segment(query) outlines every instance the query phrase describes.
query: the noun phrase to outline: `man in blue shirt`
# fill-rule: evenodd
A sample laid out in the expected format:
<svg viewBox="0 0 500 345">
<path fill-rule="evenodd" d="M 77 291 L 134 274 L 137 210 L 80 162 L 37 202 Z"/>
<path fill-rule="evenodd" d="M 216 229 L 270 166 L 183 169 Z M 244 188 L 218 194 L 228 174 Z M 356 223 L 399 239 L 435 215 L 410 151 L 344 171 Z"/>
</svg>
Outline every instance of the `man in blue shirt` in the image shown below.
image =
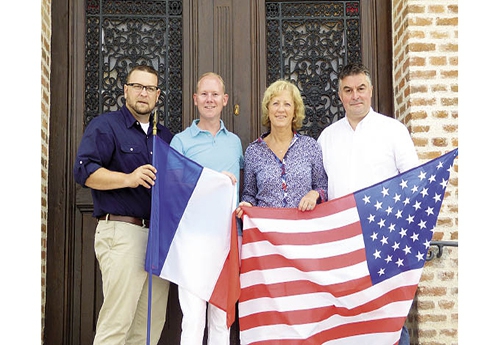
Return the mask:
<svg viewBox="0 0 500 345">
<path fill-rule="evenodd" d="M 200 118 L 193 121 L 192 125 L 180 133 L 175 135 L 171 143 L 171 147 L 190 159 L 207 168 L 224 173 L 230 177 L 233 183 L 239 183 L 240 172 L 243 167 L 243 154 L 241 142 L 238 136 L 226 129 L 221 118 L 222 108 L 227 105 L 228 96 L 225 92 L 223 79 L 217 74 L 210 72 L 201 76 L 197 85 L 197 90 L 193 97 L 195 106 L 197 106 Z M 208 303 L 208 317 L 207 313 L 207 302 L 180 286 L 178 288 L 180 306 L 183 314 L 181 338 L 180 345 L 201 345 L 203 340 L 206 318 L 208 322 L 208 340 L 207 345 L 229 345 L 230 331 L 226 325 L 226 315 L 224 311 Z M 238 235 L 240 243 L 242 238 Z"/>
<path fill-rule="evenodd" d="M 85 187 L 91 188 L 94 207 L 93 215 L 99 220 L 95 235 L 95 251 L 102 275 L 102 281 L 104 300 L 98 317 L 94 345 L 105 345 L 128 344 L 144 345 L 146 341 L 148 303 L 148 274 L 144 268 L 148 236 L 151 207 L 151 189 L 156 177 L 156 168 L 151 165 L 153 138 L 152 134 L 153 120 L 151 114 L 159 98 L 158 77 L 156 70 L 148 66 L 141 65 L 133 68 L 129 73 L 124 88 L 125 106 L 119 110 L 101 115 L 95 118 L 88 124 L 81 141 L 74 166 L 74 175 L 76 182 Z M 151 344 L 157 344 L 165 322 L 169 287 L 169 282 L 153 275 L 152 280 L 152 297 Z M 157 135 L 167 142 L 171 141 L 173 134 L 165 127 L 157 123 Z"/>
</svg>

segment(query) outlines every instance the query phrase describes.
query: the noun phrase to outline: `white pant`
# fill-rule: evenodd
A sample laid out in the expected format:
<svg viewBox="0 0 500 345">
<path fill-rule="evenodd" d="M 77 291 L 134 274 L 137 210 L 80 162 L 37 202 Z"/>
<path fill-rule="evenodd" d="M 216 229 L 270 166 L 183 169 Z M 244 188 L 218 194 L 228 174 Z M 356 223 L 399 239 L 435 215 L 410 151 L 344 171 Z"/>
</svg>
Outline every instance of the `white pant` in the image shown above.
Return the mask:
<svg viewBox="0 0 500 345">
<path fill-rule="evenodd" d="M 200 298 L 179 286 L 178 289 L 179 301 L 183 316 L 182 320 L 181 345 L 202 345 L 205 327 L 205 320 L 208 319 L 208 338 L 207 345 L 229 345 L 230 341 L 230 330 L 226 324 L 226 313 L 222 310 Z M 208 314 L 207 311 L 207 303 L 208 305 Z"/>
</svg>

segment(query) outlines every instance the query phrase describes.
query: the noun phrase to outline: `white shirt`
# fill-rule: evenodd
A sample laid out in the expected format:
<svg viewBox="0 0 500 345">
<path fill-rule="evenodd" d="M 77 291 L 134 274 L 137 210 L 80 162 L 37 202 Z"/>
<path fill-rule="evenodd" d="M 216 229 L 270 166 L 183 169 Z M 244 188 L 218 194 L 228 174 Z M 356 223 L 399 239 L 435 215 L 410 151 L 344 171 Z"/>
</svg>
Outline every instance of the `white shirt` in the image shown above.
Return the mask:
<svg viewBox="0 0 500 345">
<path fill-rule="evenodd" d="M 328 178 L 328 200 L 334 199 L 372 185 L 419 165 L 418 157 L 412 140 L 406 127 L 400 122 L 394 119 L 375 112 L 371 109 L 363 120 L 359 122 L 355 130 L 353 130 L 346 117 L 325 128 L 319 137 L 318 142 L 322 148 L 323 162 Z"/>
</svg>

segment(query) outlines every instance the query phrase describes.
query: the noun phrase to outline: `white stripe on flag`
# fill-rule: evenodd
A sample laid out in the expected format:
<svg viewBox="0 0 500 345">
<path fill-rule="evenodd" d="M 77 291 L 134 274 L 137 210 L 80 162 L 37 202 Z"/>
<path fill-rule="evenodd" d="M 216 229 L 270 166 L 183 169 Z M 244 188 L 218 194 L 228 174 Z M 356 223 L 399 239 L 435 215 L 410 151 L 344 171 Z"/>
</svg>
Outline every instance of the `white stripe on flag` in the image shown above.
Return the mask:
<svg viewBox="0 0 500 345">
<path fill-rule="evenodd" d="M 313 223 L 311 220 L 303 219 L 302 220 L 263 218 L 253 218 L 245 217 L 243 220 L 247 222 L 244 228 L 258 227 L 262 233 L 269 232 L 281 231 L 289 233 L 303 233 L 306 227 L 308 232 L 328 230 L 331 230 L 332 224 L 335 224 L 337 228 L 359 221 L 359 216 L 356 207 L 355 207 L 326 216 L 315 218 Z"/>
<path fill-rule="evenodd" d="M 230 246 L 231 219 L 235 202 L 234 198 L 236 186 L 232 185 L 231 180 L 225 175 L 207 168 L 204 168 L 181 219 L 165 262 L 161 272 L 161 276 L 189 290 L 204 300 L 209 300 L 228 254 Z"/>
</svg>

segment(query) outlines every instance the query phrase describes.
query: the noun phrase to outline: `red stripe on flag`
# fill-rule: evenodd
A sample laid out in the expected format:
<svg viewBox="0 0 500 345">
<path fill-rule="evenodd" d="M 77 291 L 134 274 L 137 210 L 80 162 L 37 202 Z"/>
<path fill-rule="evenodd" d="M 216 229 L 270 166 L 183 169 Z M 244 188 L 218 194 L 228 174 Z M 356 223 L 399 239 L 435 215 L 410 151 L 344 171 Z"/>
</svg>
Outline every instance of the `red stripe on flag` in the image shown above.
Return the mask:
<svg viewBox="0 0 500 345">
<path fill-rule="evenodd" d="M 303 272 L 317 271 L 320 270 L 325 271 L 345 267 L 347 263 L 352 264 L 357 264 L 365 261 L 365 249 L 360 249 L 343 255 L 322 258 L 320 259 L 315 258 L 305 259 L 293 259 L 293 267 Z M 245 273 L 256 270 L 262 270 L 286 267 L 290 265 L 290 259 L 278 254 L 270 255 L 257 257 L 253 257 L 245 259 L 245 263 L 243 273 Z"/>
<path fill-rule="evenodd" d="M 342 240 L 361 234 L 362 231 L 359 222 L 347 225 L 340 228 L 330 229 L 326 229 L 322 231 L 295 233 L 265 232 L 265 234 L 261 233 L 257 227 L 249 228 L 245 229 L 245 241 L 243 244 L 265 240 L 275 245 L 281 245 L 285 244 L 292 245 L 309 245 L 320 244 Z"/>
<path fill-rule="evenodd" d="M 328 202 L 316 205 L 315 209 L 312 211 L 305 211 L 307 212 L 300 211 L 296 208 L 272 208 L 250 207 L 242 207 L 244 213 L 253 218 L 285 219 L 288 220 L 309 220 L 327 216 L 347 210 L 356 206 L 356 202 L 353 193 L 340 198 L 335 199 L 335 203 Z"/>
<path fill-rule="evenodd" d="M 235 212 L 233 211 L 231 235 L 231 246 L 227 257 L 209 302 L 221 309 L 226 311 L 226 317 L 227 327 L 229 328 L 235 320 L 236 308 L 236 303 L 240 295 L 239 264 L 239 255 Z"/>
<path fill-rule="evenodd" d="M 338 297 L 342 297 L 371 286 L 371 280 L 369 276 L 350 281 L 337 284 L 325 285 L 318 284 L 310 281 L 304 280 L 283 282 L 272 284 L 260 284 L 250 286 L 241 290 L 240 303 L 250 300 L 260 298 L 273 298 L 294 295 L 300 295 L 312 292 L 327 292 Z"/>
</svg>

